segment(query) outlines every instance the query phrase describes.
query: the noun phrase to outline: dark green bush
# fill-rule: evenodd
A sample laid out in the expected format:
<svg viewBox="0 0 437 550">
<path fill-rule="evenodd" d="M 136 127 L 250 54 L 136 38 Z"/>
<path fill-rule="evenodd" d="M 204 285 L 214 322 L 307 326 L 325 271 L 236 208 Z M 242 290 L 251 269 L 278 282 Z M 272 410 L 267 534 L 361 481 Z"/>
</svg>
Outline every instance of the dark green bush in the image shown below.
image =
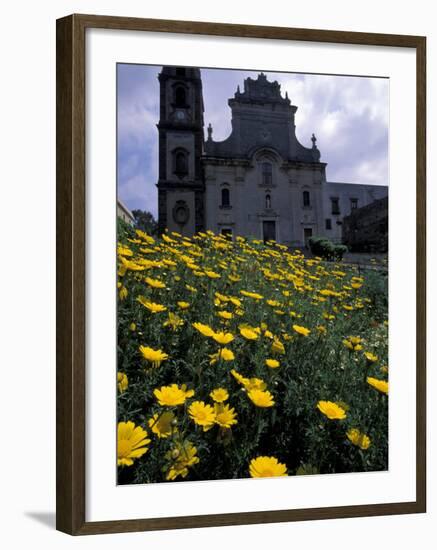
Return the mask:
<svg viewBox="0 0 437 550">
<path fill-rule="evenodd" d="M 344 255 L 348 250 L 345 245 L 341 245 L 335 244 L 328 239 L 324 237 L 311 237 L 309 240 L 310 249 L 313 255 L 318 256 L 326 260 L 337 261 L 341 261 Z"/>
</svg>

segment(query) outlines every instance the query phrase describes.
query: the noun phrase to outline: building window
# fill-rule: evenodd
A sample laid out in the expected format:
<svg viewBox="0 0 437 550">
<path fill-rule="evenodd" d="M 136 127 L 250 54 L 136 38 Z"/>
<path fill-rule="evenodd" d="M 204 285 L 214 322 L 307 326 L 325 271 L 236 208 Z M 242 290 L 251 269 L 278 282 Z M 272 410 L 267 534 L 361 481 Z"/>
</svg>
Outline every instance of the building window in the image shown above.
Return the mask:
<svg viewBox="0 0 437 550">
<path fill-rule="evenodd" d="M 339 215 L 340 213 L 339 203 L 339 199 L 337 198 L 331 198 L 331 204 L 332 208 L 331 213 L 334 215 Z"/>
<path fill-rule="evenodd" d="M 329 219 L 328 217 L 325 221 L 325 226 L 326 230 L 330 230 L 332 229 L 332 225 L 330 217 Z"/>
<path fill-rule="evenodd" d="M 184 87 L 182 86 L 178 86 L 175 90 L 175 106 L 178 107 L 185 107 L 186 105 L 186 91 Z"/>
<path fill-rule="evenodd" d="M 233 233 L 231 228 L 222 228 L 221 231 L 221 235 L 225 237 L 228 240 L 232 241 L 233 239 Z"/>
<path fill-rule="evenodd" d="M 230 192 L 228 188 L 222 188 L 221 193 L 221 206 L 224 207 L 230 207 Z"/>
<path fill-rule="evenodd" d="M 188 153 L 183 150 L 177 150 L 174 154 L 174 173 L 179 176 L 184 176 L 188 174 Z"/>
<path fill-rule="evenodd" d="M 186 72 L 185 68 L 176 68 L 176 76 L 180 77 L 184 77 L 186 76 Z"/>
<path fill-rule="evenodd" d="M 265 197 L 265 207 L 266 209 L 270 209 L 272 208 L 271 203 L 271 197 L 270 193 L 267 193 Z"/>
<path fill-rule="evenodd" d="M 308 191 L 303 191 L 303 206 L 306 207 L 310 207 L 310 192 Z"/>
<path fill-rule="evenodd" d="M 265 185 L 271 185 L 272 183 L 272 167 L 271 163 L 267 162 L 263 162 L 262 165 L 262 183 Z"/>
<path fill-rule="evenodd" d="M 358 208 L 358 199 L 354 198 L 352 198 L 350 199 L 351 211 Z"/>
</svg>

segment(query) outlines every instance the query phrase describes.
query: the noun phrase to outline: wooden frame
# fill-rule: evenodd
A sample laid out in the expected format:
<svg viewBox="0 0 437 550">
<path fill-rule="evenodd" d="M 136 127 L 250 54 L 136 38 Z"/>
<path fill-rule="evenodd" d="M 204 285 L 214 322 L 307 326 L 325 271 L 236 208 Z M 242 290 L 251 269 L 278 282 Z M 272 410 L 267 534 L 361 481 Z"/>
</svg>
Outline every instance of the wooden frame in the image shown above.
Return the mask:
<svg viewBox="0 0 437 550">
<path fill-rule="evenodd" d="M 57 529 L 73 535 L 279 522 L 426 512 L 426 372 L 425 367 L 426 325 L 425 294 L 426 236 L 426 37 L 272 27 L 83 15 L 73 15 L 57 20 L 57 318 Z M 87 28 L 97 28 L 226 36 L 402 47 L 416 49 L 417 119 L 417 266 L 417 323 L 416 500 L 411 502 L 272 511 L 98 522 L 85 522 L 85 511 L 85 249 L 85 32 Z"/>
</svg>

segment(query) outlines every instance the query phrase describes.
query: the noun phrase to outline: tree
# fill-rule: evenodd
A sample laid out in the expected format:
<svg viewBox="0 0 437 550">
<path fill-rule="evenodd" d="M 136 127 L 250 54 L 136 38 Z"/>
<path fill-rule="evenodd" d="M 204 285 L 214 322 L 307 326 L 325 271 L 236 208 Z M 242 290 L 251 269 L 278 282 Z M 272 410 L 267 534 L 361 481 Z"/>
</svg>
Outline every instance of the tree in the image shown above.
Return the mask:
<svg viewBox="0 0 437 550">
<path fill-rule="evenodd" d="M 132 210 L 132 212 L 135 219 L 137 228 L 142 230 L 150 235 L 156 235 L 158 230 L 158 224 L 154 217 L 152 213 L 138 209 Z"/>
</svg>

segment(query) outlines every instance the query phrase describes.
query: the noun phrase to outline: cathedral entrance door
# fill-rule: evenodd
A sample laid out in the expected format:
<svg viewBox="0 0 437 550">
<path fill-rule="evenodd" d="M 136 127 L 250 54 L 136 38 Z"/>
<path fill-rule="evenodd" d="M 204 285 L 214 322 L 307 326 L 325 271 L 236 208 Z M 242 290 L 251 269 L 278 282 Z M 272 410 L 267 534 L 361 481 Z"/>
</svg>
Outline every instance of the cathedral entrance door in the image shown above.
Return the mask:
<svg viewBox="0 0 437 550">
<path fill-rule="evenodd" d="M 312 228 L 304 228 L 304 237 L 305 247 L 308 248 L 309 248 L 309 240 L 312 236 Z"/>
<path fill-rule="evenodd" d="M 269 240 L 276 240 L 276 222 L 274 221 L 263 221 L 263 239 L 265 243 Z"/>
</svg>

